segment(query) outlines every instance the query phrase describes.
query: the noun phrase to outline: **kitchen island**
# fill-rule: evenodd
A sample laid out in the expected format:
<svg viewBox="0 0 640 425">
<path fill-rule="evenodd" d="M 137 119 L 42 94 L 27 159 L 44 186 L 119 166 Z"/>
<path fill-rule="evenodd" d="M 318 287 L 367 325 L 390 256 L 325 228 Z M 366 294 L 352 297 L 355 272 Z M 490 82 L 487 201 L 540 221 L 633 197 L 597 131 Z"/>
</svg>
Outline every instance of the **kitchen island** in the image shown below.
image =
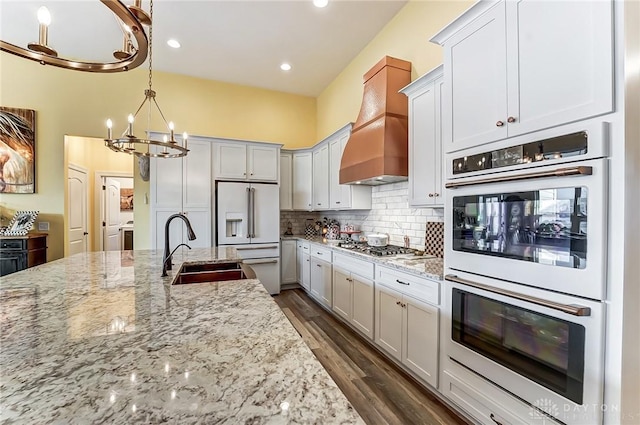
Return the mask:
<svg viewBox="0 0 640 425">
<path fill-rule="evenodd" d="M 162 251 L 132 251 L 79 254 L 13 274 L 0 281 L 0 422 L 25 423 L 318 423 L 346 424 L 363 423 L 359 416 L 258 280 L 250 279 L 183 285 L 170 285 L 181 262 L 229 262 L 237 259 L 234 248 L 208 248 L 174 253 L 174 266 L 168 277 L 161 278 Z"/>
</svg>

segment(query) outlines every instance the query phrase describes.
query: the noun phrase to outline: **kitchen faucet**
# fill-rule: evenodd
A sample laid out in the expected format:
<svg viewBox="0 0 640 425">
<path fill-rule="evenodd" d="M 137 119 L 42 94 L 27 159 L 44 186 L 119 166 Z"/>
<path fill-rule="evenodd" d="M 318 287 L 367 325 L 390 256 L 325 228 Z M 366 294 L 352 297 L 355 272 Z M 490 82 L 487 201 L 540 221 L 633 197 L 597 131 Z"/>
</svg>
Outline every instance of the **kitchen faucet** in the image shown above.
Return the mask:
<svg viewBox="0 0 640 425">
<path fill-rule="evenodd" d="M 169 234 L 169 227 L 172 220 L 176 218 L 181 218 L 185 223 L 187 228 L 187 232 L 188 240 L 195 240 L 196 236 L 187 217 L 181 213 L 177 213 L 168 217 L 165 224 L 165 242 L 163 260 L 163 264 L 162 277 L 168 276 L 167 271 L 172 269 L 172 258 L 173 252 L 170 251 Z"/>
</svg>

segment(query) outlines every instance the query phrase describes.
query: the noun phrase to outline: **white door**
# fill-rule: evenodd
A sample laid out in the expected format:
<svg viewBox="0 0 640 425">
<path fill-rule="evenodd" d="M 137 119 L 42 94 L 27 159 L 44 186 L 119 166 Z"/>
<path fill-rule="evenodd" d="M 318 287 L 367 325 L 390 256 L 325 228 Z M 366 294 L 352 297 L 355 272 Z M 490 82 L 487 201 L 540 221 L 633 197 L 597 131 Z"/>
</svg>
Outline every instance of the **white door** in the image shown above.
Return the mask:
<svg viewBox="0 0 640 425">
<path fill-rule="evenodd" d="M 351 321 L 353 325 L 370 338 L 373 339 L 374 303 L 374 283 L 373 281 L 352 275 L 352 296 L 353 300 L 352 307 L 352 317 Z"/>
<path fill-rule="evenodd" d="M 292 155 L 289 153 L 280 153 L 280 210 L 292 210 Z"/>
<path fill-rule="evenodd" d="M 216 178 L 243 179 L 247 179 L 247 163 L 246 165 L 247 148 L 245 144 L 241 143 L 217 143 L 213 160 L 214 160 L 216 173 Z"/>
<path fill-rule="evenodd" d="M 435 388 L 437 388 L 438 368 L 438 334 L 439 312 L 438 308 L 418 301 L 406 296 L 404 296 L 403 305 L 405 321 L 403 329 L 403 339 L 404 341 L 402 361 L 405 365 L 420 377 Z"/>
<path fill-rule="evenodd" d="M 210 165 L 211 151 L 211 143 L 207 141 L 192 140 L 188 145 L 190 152 L 182 159 L 183 163 L 182 168 L 182 180 L 178 180 L 173 183 L 180 187 L 180 181 L 182 181 L 182 207 L 185 211 L 194 208 L 201 208 L 210 209 L 211 203 L 211 169 Z"/>
<path fill-rule="evenodd" d="M 507 125 L 509 137 L 582 119 L 613 111 L 613 62 L 612 53 L 613 39 L 612 14 L 613 2 L 603 1 L 574 2 L 570 1 L 544 2 L 528 0 L 506 2 L 507 22 L 518 22 L 507 27 L 507 55 L 509 100 Z"/>
<path fill-rule="evenodd" d="M 70 167 L 68 171 L 68 215 L 68 227 L 69 255 L 73 255 L 77 253 L 87 252 L 88 243 L 87 220 L 87 176 L 85 171 Z"/>
<path fill-rule="evenodd" d="M 296 268 L 297 263 L 296 258 L 296 240 L 283 240 L 281 244 L 281 283 L 286 284 L 297 283 L 297 278 Z"/>
<path fill-rule="evenodd" d="M 312 156 L 311 152 L 307 152 L 303 153 L 297 153 L 293 155 L 293 175 L 292 188 L 293 210 L 304 210 L 308 211 L 312 210 Z"/>
<path fill-rule="evenodd" d="M 313 151 L 313 209 L 328 209 L 329 205 L 329 166 L 328 145 L 325 145 Z"/>
<path fill-rule="evenodd" d="M 433 197 L 428 194 L 433 195 L 432 184 L 433 168 L 425 165 L 442 162 L 440 158 L 433 158 L 436 139 L 436 127 L 435 123 L 436 115 L 435 84 L 431 83 L 420 93 L 409 98 L 409 105 L 411 117 L 409 132 L 409 205 L 414 206 L 421 206 L 428 205 Z"/>
<path fill-rule="evenodd" d="M 329 141 L 329 200 L 330 208 L 335 209 L 346 207 L 342 205 L 342 188 L 339 182 L 339 172 L 342 153 L 342 147 L 341 140 L 336 138 L 336 139 Z"/>
<path fill-rule="evenodd" d="M 300 281 L 301 285 L 307 292 L 311 292 L 311 262 L 309 254 L 303 254 L 301 279 Z"/>
<path fill-rule="evenodd" d="M 350 274 L 335 267 L 333 274 L 333 311 L 349 321 L 351 319 L 352 291 L 351 279 Z"/>
<path fill-rule="evenodd" d="M 402 359 L 401 353 L 402 345 L 402 324 L 404 312 L 401 305 L 402 295 L 397 292 L 380 285 L 376 285 L 375 294 L 375 312 L 376 318 L 375 339 L 375 343 L 398 360 Z"/>
<path fill-rule="evenodd" d="M 255 146 L 249 145 L 247 150 L 248 154 L 248 159 L 249 173 L 248 178 L 252 180 L 269 181 L 278 181 L 279 167 L 278 163 L 279 157 L 279 152 L 277 147 L 265 146 Z"/>
<path fill-rule="evenodd" d="M 239 183 L 222 182 L 217 185 L 216 199 L 217 215 L 217 244 L 221 245 L 240 244 L 245 244 L 250 243 L 251 225 L 250 220 L 249 199 L 251 195 L 249 190 L 250 188 L 249 184 L 238 182 Z"/>
<path fill-rule="evenodd" d="M 116 179 L 107 177 L 105 180 L 105 185 L 104 195 L 105 193 L 104 247 L 104 251 L 117 251 L 121 250 L 121 238 L 120 201 L 120 183 Z"/>
<path fill-rule="evenodd" d="M 452 37 L 445 46 L 445 73 L 448 73 L 448 94 L 445 98 L 450 104 L 444 106 L 449 108 L 451 115 L 445 136 L 447 153 L 501 139 L 507 137 L 507 94 L 506 39 L 505 7 L 504 3 L 500 3 L 472 22 Z"/>
<path fill-rule="evenodd" d="M 251 243 L 273 243 L 279 241 L 280 222 L 279 201 L 279 187 L 274 184 L 251 184 L 251 191 L 252 200 L 251 211 L 251 223 L 252 233 Z"/>
</svg>

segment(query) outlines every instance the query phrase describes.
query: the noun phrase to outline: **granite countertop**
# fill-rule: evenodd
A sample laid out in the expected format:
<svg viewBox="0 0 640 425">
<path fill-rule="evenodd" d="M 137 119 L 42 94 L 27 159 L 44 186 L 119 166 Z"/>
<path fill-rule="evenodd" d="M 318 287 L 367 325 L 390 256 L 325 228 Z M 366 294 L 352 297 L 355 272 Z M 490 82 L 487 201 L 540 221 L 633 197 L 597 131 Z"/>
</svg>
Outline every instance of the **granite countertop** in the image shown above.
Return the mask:
<svg viewBox="0 0 640 425">
<path fill-rule="evenodd" d="M 443 280 L 444 270 L 444 262 L 443 258 L 428 255 L 422 256 L 416 256 L 404 255 L 385 257 L 378 257 L 362 253 L 357 251 L 345 249 L 337 246 L 337 241 L 331 241 L 318 236 L 310 237 L 302 235 L 280 236 L 284 240 L 302 240 L 328 247 L 337 252 L 360 258 L 382 265 L 398 269 L 398 270 L 416 274 L 434 280 Z"/>
<path fill-rule="evenodd" d="M 0 422 L 23 423 L 253 423 L 362 423 L 361 419 L 259 281 L 254 279 L 172 286 L 173 276 L 161 278 L 162 251 L 126 251 L 79 254 L 3 277 L 0 286 Z M 231 248 L 207 248 L 174 254 L 174 274 L 182 262 L 217 262 L 237 260 L 235 250 Z"/>
</svg>

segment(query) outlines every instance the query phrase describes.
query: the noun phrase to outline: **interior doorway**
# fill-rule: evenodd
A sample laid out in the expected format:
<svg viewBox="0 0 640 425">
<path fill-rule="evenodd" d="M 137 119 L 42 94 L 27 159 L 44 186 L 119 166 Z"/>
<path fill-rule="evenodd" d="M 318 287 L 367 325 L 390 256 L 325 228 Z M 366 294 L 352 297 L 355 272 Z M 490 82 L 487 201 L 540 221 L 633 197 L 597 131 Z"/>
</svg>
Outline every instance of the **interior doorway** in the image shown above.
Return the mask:
<svg viewBox="0 0 640 425">
<path fill-rule="evenodd" d="M 99 237 L 99 250 L 107 251 L 128 249 L 132 249 L 134 223 L 133 218 L 133 210 L 134 206 L 133 195 L 134 180 L 132 175 L 127 173 L 97 172 L 95 180 L 97 184 L 96 191 L 96 203 L 99 207 L 96 214 L 97 228 L 101 229 Z"/>
<path fill-rule="evenodd" d="M 67 192 L 68 190 L 68 229 L 67 227 L 69 246 L 69 250 L 68 255 L 87 252 L 89 243 L 88 238 L 89 235 L 88 230 L 88 179 L 87 170 L 79 166 L 73 164 L 69 164 L 68 169 Z"/>
</svg>

